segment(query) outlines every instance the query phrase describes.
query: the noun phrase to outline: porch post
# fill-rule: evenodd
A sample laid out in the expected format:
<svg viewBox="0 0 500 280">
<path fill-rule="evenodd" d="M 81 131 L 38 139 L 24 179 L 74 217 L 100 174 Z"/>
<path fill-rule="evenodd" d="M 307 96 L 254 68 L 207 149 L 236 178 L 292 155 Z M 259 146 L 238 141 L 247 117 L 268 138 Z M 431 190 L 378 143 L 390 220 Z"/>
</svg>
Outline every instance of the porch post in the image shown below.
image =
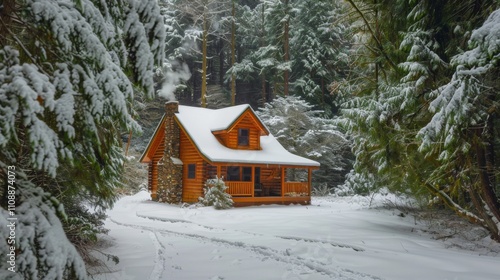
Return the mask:
<svg viewBox="0 0 500 280">
<path fill-rule="evenodd" d="M 220 180 L 221 178 L 221 166 L 219 165 L 215 166 L 217 167 L 217 176 Z M 226 180 L 225 178 L 224 180 Z"/>
<path fill-rule="evenodd" d="M 151 192 L 151 199 L 155 201 L 157 200 L 157 177 L 155 177 L 155 175 L 157 176 L 157 169 L 155 164 L 154 163 L 154 158 L 150 163 L 149 165 L 148 176 L 149 189 Z"/>
<path fill-rule="evenodd" d="M 308 168 L 308 196 L 311 197 L 312 179 L 312 169 L 310 168 Z"/>
<path fill-rule="evenodd" d="M 252 192 L 252 197 L 255 197 L 255 166 L 252 166 L 251 169 L 251 176 Z"/>
<path fill-rule="evenodd" d="M 284 197 L 285 193 L 284 195 L 285 185 L 285 167 L 281 167 L 281 196 Z"/>
</svg>

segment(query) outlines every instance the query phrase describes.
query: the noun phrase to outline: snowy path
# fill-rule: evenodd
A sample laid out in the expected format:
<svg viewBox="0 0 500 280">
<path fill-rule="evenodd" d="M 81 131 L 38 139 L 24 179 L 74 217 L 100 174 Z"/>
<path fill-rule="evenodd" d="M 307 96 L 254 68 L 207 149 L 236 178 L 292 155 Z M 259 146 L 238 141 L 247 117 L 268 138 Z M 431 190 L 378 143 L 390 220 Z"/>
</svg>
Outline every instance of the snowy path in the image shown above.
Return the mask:
<svg viewBox="0 0 500 280">
<path fill-rule="evenodd" d="M 454 251 L 443 248 L 442 243 L 414 233 L 415 229 L 410 220 L 392 216 L 387 213 L 364 209 L 354 203 L 314 206 L 268 206 L 232 209 L 224 211 L 218 211 L 206 207 L 190 209 L 147 201 L 147 193 L 142 193 L 135 196 L 123 198 L 109 214 L 107 225 L 117 246 L 106 249 L 111 253 L 118 255 L 122 261 L 115 267 L 111 267 L 112 273 L 98 275 L 97 279 L 138 279 L 143 280 L 180 279 L 351 279 L 497 279 L 500 275 L 500 256 L 479 256 L 473 252 Z"/>
<path fill-rule="evenodd" d="M 326 244 L 333 247 L 346 248 L 358 251 L 363 251 L 363 249 L 343 244 L 338 244 L 317 240 L 292 237 L 266 236 L 240 231 L 209 227 L 197 224 L 185 222 L 188 226 L 177 227 L 179 221 L 151 219 L 165 223 L 170 223 L 169 228 L 176 228 L 180 231 L 165 230 L 161 224 L 152 226 L 137 225 L 136 223 L 123 223 L 110 219 L 115 224 L 143 231 L 149 231 L 157 251 L 154 268 L 151 274 L 150 279 L 184 279 L 202 279 L 204 273 L 217 274 L 217 270 L 222 269 L 220 279 L 238 279 L 241 275 L 241 271 L 251 271 L 253 279 L 380 279 L 380 278 L 340 268 L 330 269 L 327 263 L 294 255 L 289 247 L 291 243 L 304 242 L 322 246 Z M 198 263 L 207 266 L 203 271 L 192 270 L 187 272 L 181 271 L 185 265 L 181 260 L 188 258 L 190 263 Z M 228 271 L 219 264 L 226 262 L 228 266 L 238 266 Z M 254 244 L 261 243 L 264 238 L 267 244 L 273 244 L 273 248 Z M 226 256 L 234 256 L 236 255 L 244 257 L 229 260 Z M 276 275 L 277 267 L 283 271 L 281 277 Z M 200 232 L 200 229 L 208 231 L 203 234 L 197 234 L 188 232 Z M 138 213 L 137 217 L 148 219 Z M 186 256 L 179 256 L 179 252 L 186 254 Z M 209 262 L 215 262 L 213 267 Z M 274 248 L 287 248 L 283 250 Z M 219 279 L 215 275 L 213 279 Z"/>
</svg>

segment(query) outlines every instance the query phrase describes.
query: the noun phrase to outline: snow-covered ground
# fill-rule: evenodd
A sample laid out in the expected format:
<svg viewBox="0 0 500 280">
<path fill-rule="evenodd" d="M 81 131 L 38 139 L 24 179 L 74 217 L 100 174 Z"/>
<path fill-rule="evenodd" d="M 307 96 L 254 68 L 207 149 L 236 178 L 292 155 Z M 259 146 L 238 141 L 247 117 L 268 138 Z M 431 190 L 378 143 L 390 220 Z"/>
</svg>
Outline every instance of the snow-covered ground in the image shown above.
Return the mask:
<svg viewBox="0 0 500 280">
<path fill-rule="evenodd" d="M 288 206 L 261 206 L 216 210 L 210 207 L 184 207 L 152 202 L 147 192 L 141 192 L 136 195 L 122 198 L 108 214 L 106 225 L 110 230 L 108 238 L 110 245 L 104 251 L 118 256 L 120 260 L 118 265 L 108 263 L 108 272 L 95 275 L 95 279 L 121 280 L 192 279 L 227 279 L 247 280 L 262 279 L 387 279 L 492 280 L 500 279 L 500 262 L 499 245 L 486 238 L 481 241 L 484 246 L 477 246 L 475 250 L 465 250 L 449 246 L 425 232 L 427 224 L 409 215 L 402 216 L 398 210 L 368 207 L 369 203 L 376 204 L 387 198 L 377 198 L 373 201 L 362 197 L 343 198 L 339 197 L 313 198 L 311 206 L 292 205 Z"/>
</svg>

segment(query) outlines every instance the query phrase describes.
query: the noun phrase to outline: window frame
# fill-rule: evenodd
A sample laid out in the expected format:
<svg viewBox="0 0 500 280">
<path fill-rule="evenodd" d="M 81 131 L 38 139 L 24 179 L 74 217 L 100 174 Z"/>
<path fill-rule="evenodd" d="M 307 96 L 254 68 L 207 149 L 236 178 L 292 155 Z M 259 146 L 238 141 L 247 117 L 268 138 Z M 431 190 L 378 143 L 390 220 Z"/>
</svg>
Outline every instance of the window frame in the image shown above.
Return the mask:
<svg viewBox="0 0 500 280">
<path fill-rule="evenodd" d="M 238 146 L 243 146 L 248 147 L 250 144 L 250 129 L 248 128 L 239 128 L 238 131 Z M 245 134 L 247 135 L 242 135 Z M 246 133 L 243 133 L 244 132 Z"/>
<path fill-rule="evenodd" d="M 240 166 L 227 166 L 226 169 L 226 180 L 229 181 L 241 181 L 241 170 Z"/>
<path fill-rule="evenodd" d="M 247 182 L 251 182 L 252 180 L 252 167 L 245 166 L 241 166 L 240 171 L 240 177 L 241 181 Z"/>
<path fill-rule="evenodd" d="M 250 166 L 227 166 L 226 171 L 226 180 L 228 181 L 247 182 L 251 182 L 252 180 L 252 167 Z"/>
<path fill-rule="evenodd" d="M 196 179 L 196 163 L 192 163 L 187 165 L 187 179 Z"/>
</svg>

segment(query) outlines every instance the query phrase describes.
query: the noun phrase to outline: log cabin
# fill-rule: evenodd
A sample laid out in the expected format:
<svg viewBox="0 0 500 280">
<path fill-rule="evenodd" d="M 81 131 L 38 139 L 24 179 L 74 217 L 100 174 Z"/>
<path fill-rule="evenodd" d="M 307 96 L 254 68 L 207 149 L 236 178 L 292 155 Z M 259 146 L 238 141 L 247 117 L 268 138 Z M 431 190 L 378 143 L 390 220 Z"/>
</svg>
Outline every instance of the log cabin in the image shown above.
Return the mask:
<svg viewBox="0 0 500 280">
<path fill-rule="evenodd" d="M 228 187 L 227 192 L 232 196 L 235 206 L 267 204 L 310 204 L 312 170 L 320 168 L 318 162 L 292 154 L 285 149 L 268 130 L 249 105 L 240 105 L 219 109 L 210 109 L 179 105 L 176 101 L 165 103 L 165 112 L 139 162 L 148 164 L 148 186 L 152 200 L 170 203 L 186 202 L 191 203 L 198 202 L 198 198 L 204 195 L 203 188 L 207 179 L 218 177 L 223 179 Z"/>
</svg>

